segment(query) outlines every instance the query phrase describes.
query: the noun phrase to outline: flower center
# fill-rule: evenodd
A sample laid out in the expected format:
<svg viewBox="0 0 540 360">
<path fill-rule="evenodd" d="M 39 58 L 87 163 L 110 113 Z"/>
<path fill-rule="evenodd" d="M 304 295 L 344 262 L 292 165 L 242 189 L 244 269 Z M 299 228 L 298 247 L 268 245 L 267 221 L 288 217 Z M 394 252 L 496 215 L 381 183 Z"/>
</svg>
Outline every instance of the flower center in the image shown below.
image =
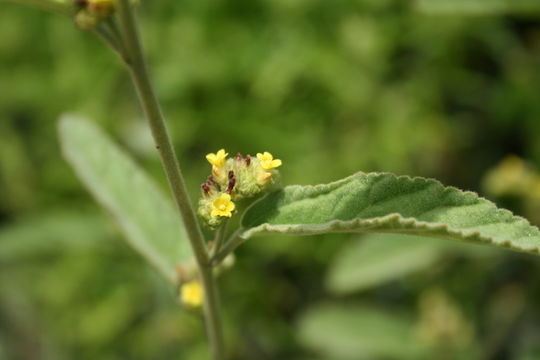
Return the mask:
<svg viewBox="0 0 540 360">
<path fill-rule="evenodd" d="M 220 204 L 219 204 L 218 208 L 220 209 L 218 210 L 225 211 L 226 209 L 226 204 L 222 203 Z"/>
</svg>

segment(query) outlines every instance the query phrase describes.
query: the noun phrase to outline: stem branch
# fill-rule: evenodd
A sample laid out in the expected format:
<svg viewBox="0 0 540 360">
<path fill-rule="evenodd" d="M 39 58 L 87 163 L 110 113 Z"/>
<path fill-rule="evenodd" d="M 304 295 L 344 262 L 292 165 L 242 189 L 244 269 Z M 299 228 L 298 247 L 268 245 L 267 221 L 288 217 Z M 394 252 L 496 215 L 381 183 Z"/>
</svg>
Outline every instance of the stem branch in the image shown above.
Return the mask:
<svg viewBox="0 0 540 360">
<path fill-rule="evenodd" d="M 223 245 L 219 248 L 217 252 L 214 253 L 209 262 L 214 266 L 218 265 L 230 254 L 240 245 L 245 241 L 240 235 L 243 230 L 244 229 L 240 228 L 234 232 Z"/>
<path fill-rule="evenodd" d="M 228 219 L 225 219 L 215 232 L 215 237 L 213 247 L 211 253 L 211 257 L 219 252 L 221 248 L 223 245 L 226 232 L 227 225 L 228 223 Z"/>
<path fill-rule="evenodd" d="M 122 56 L 123 52 L 124 52 L 121 47 L 121 39 L 115 36 L 115 34 L 111 33 L 110 29 L 106 26 L 99 26 L 92 30 L 96 35 L 104 41 L 109 47 Z"/>
</svg>

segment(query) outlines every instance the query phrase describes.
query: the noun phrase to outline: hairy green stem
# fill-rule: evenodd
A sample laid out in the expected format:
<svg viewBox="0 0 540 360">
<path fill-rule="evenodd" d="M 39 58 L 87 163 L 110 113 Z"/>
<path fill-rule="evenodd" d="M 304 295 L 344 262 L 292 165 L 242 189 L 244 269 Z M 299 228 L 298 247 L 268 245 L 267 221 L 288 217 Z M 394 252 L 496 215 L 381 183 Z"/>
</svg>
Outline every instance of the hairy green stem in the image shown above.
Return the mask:
<svg viewBox="0 0 540 360">
<path fill-rule="evenodd" d="M 218 228 L 215 233 L 214 243 L 212 249 L 211 253 L 211 257 L 218 253 L 222 247 L 224 242 L 227 227 L 228 221 L 226 218 Z"/>
<path fill-rule="evenodd" d="M 32 7 L 39 8 L 48 11 L 57 13 L 62 15 L 71 16 L 73 13 L 72 7 L 66 3 L 61 2 L 52 0 L 0 0 L 1 1 Z"/>
<path fill-rule="evenodd" d="M 122 39 L 122 35 L 117 22 L 115 18 L 114 17 L 110 17 L 105 20 L 105 21 L 103 25 L 110 33 L 113 39 L 117 40 L 117 52 L 122 56 L 127 53 L 126 52 Z"/>
<path fill-rule="evenodd" d="M 104 25 L 105 26 L 99 26 L 94 29 L 93 28 L 93 32 L 107 44 L 112 49 L 122 56 L 123 56 L 124 52 L 121 46 L 121 39 L 116 36 L 111 31 L 108 26 Z"/>
<path fill-rule="evenodd" d="M 185 183 L 175 154 L 172 145 L 160 107 L 152 86 L 138 33 L 135 16 L 129 0 L 118 0 L 118 15 L 126 53 L 124 57 L 150 125 L 152 133 L 164 167 L 176 203 L 182 216 L 199 269 L 200 277 L 204 288 L 205 300 L 204 306 L 206 327 L 214 360 L 222 360 L 224 355 L 223 337 L 219 311 L 219 307 L 217 289 L 205 242 L 190 201 Z"/>
<path fill-rule="evenodd" d="M 244 242 L 244 239 L 239 236 L 243 229 L 240 228 L 234 232 L 228 239 L 213 255 L 210 260 L 211 266 L 217 266 L 230 254 L 240 245 Z"/>
<path fill-rule="evenodd" d="M 220 309 L 220 305 L 218 289 L 216 285 L 216 280 L 214 274 L 214 269 L 211 264 L 206 264 L 199 268 L 201 280 L 203 284 L 205 300 L 204 305 L 205 317 L 205 321 L 212 357 L 213 360 L 225 360 L 225 349 L 224 345 Z"/>
<path fill-rule="evenodd" d="M 188 195 L 184 179 L 181 173 L 162 113 L 161 108 L 151 84 L 146 61 L 144 57 L 132 8 L 128 0 L 119 0 L 118 14 L 123 32 L 123 39 L 127 53 L 125 59 L 142 105 L 146 115 L 172 191 L 177 205 L 184 221 L 189 238 L 198 262 L 202 264 L 208 263 L 206 246 Z"/>
</svg>

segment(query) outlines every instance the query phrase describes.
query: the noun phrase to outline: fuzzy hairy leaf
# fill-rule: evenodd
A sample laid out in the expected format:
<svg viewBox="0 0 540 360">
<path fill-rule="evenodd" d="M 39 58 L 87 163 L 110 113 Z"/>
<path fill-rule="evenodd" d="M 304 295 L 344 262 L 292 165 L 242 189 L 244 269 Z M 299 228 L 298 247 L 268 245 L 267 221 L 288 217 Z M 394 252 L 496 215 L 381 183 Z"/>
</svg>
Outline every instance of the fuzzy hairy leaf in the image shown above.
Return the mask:
<svg viewBox="0 0 540 360">
<path fill-rule="evenodd" d="M 334 183 L 312 186 L 289 186 L 277 192 L 270 194 L 253 204 L 247 211 L 242 220 L 243 230 L 238 236 L 244 240 L 256 235 L 275 234 L 287 234 L 304 235 L 334 232 L 379 232 L 409 234 L 463 241 L 509 248 L 514 250 L 538 254 L 540 250 L 540 231 L 526 220 L 513 214 L 507 210 L 499 209 L 491 202 L 471 192 L 465 192 L 453 187 L 446 187 L 436 180 L 395 175 L 387 173 L 359 173 Z"/>
<path fill-rule="evenodd" d="M 113 215 L 131 246 L 160 271 L 168 281 L 176 282 L 176 265 L 185 261 L 192 257 L 184 227 L 171 202 L 167 200 L 152 180 L 134 163 L 132 159 L 117 147 L 103 132 L 90 122 L 73 116 L 65 116 L 60 121 L 60 138 L 64 156 L 75 170 L 77 175 L 99 203 Z"/>
</svg>

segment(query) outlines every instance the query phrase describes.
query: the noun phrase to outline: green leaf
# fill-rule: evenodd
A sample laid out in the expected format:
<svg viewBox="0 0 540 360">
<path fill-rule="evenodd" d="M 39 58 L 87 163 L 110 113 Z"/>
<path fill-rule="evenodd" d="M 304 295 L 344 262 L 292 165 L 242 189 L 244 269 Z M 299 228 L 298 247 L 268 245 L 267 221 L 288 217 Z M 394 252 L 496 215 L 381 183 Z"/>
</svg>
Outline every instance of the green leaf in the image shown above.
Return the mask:
<svg viewBox="0 0 540 360">
<path fill-rule="evenodd" d="M 536 0 L 416 0 L 416 8 L 421 12 L 431 14 L 444 14 L 467 15 L 476 15 L 516 13 L 528 13 L 533 12 L 538 13 L 540 10 L 540 2 Z"/>
<path fill-rule="evenodd" d="M 99 203 L 113 215 L 127 239 L 129 244 L 159 270 L 166 279 L 176 283 L 176 265 L 187 261 L 192 257 L 184 227 L 176 210 L 157 187 L 137 165 L 92 123 L 73 116 L 64 116 L 60 122 L 60 140 L 65 157 L 75 170 L 78 176 Z"/>
<path fill-rule="evenodd" d="M 298 324 L 298 338 L 302 345 L 315 351 L 323 356 L 357 360 L 362 359 L 386 358 L 405 359 L 415 359 L 426 358 L 426 349 L 420 340 L 415 337 L 415 329 L 413 320 L 401 314 L 383 310 L 370 306 L 331 304 L 322 304 L 309 309 L 301 318 Z"/>
<path fill-rule="evenodd" d="M 290 186 L 269 195 L 254 203 L 246 212 L 242 220 L 243 229 L 239 234 L 240 239 L 247 239 L 255 235 L 276 234 L 287 234 L 304 235 L 337 232 L 377 232 L 410 234 L 456 240 L 508 248 L 515 250 L 537 254 L 540 252 L 540 230 L 530 225 L 525 219 L 513 215 L 507 210 L 499 209 L 491 202 L 471 192 L 465 192 L 452 187 L 444 187 L 439 181 L 421 178 L 413 178 L 385 173 L 358 173 L 345 179 L 328 184 L 313 186 Z"/>
<path fill-rule="evenodd" d="M 367 234 L 358 239 L 347 244 L 338 252 L 330 264 L 326 279 L 326 284 L 329 290 L 337 294 L 346 294 L 371 288 L 392 280 L 402 278 L 407 275 L 427 269 L 440 262 L 443 257 L 458 255 L 474 256 L 476 258 L 484 256 L 491 256 L 499 253 L 500 249 L 475 246 L 461 243 L 445 241 L 435 241 L 426 237 L 409 235 L 377 233 L 379 234 Z"/>
</svg>

